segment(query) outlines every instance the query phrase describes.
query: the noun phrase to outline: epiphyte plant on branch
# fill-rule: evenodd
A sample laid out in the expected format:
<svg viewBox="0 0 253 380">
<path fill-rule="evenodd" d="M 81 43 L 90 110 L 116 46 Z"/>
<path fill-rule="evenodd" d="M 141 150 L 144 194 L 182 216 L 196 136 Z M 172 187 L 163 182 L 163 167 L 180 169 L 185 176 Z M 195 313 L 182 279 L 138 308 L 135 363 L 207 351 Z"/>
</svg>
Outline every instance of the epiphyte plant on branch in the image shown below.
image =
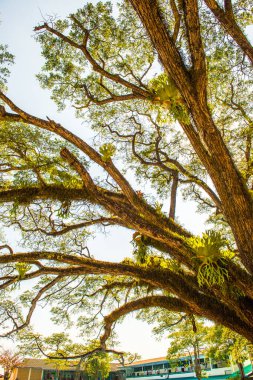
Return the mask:
<svg viewBox="0 0 253 380">
<path fill-rule="evenodd" d="M 203 317 L 228 327 L 253 343 L 253 258 L 252 105 L 251 101 L 253 49 L 244 31 L 252 22 L 251 1 L 184 0 L 180 1 L 128 0 L 120 3 L 115 13 L 110 3 L 87 4 L 64 20 L 49 20 L 35 28 L 45 61 L 42 71 L 38 76 L 42 86 L 52 91 L 52 98 L 62 110 L 67 103 L 75 107 L 77 117 L 87 122 L 97 133 L 93 146 L 49 117 L 40 118 L 22 109 L 2 90 L 0 113 L 2 147 L 0 168 L 2 182 L 0 192 L 3 225 L 17 228 L 23 236 L 23 248 L 18 252 L 5 241 L 1 247 L 1 301 L 2 335 L 10 335 L 28 326 L 36 305 L 44 302 L 52 304 L 55 321 L 69 323 L 73 309 L 83 335 L 104 328 L 97 349 L 104 350 L 117 320 L 134 311 L 158 307 L 170 311 Z M 137 254 L 121 262 L 96 260 L 85 244 L 95 226 L 119 226 L 133 231 L 133 241 L 142 251 L 141 258 Z M 187 199 L 194 200 L 200 210 L 207 212 L 213 232 L 197 238 L 176 219 L 176 201 L 180 193 Z M 31 280 L 31 289 L 20 296 L 20 300 L 6 303 L 5 299 L 15 284 Z M 141 187 L 134 188 L 124 173 L 130 169 Z M 170 199 L 169 211 L 160 206 Z M 154 190 L 151 197 L 145 191 L 151 186 Z M 99 178 L 94 171 L 95 166 L 99 168 Z M 26 315 L 21 315 L 21 303 Z"/>
</svg>

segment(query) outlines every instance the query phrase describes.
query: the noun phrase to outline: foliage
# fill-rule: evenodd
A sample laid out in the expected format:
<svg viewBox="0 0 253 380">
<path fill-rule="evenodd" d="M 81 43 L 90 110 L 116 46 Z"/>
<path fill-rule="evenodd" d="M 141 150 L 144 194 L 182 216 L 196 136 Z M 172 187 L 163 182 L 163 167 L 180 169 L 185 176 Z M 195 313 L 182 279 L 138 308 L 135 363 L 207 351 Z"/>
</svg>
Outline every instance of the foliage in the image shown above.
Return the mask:
<svg viewBox="0 0 253 380">
<path fill-rule="evenodd" d="M 222 254 L 221 249 L 225 244 L 226 242 L 222 236 L 218 233 L 214 231 L 206 231 L 208 232 L 204 233 L 202 237 L 190 238 L 189 241 L 191 245 L 196 252 L 196 257 L 201 260 L 204 264 L 206 264 L 213 261 L 216 261 L 221 258 Z"/>
<path fill-rule="evenodd" d="M 85 370 L 90 377 L 95 379 L 100 378 L 104 378 L 108 377 L 110 369 L 110 364 L 108 355 L 104 353 L 98 353 L 88 358 L 85 363 Z"/>
<path fill-rule="evenodd" d="M 197 325 L 197 333 L 193 331 L 191 323 L 188 319 L 182 323 L 178 326 L 168 335 L 168 339 L 170 339 L 170 346 L 167 352 L 168 359 L 173 360 L 177 359 L 183 356 L 188 356 L 192 357 L 192 353 L 194 352 L 194 346 L 196 337 L 196 333 L 197 334 L 197 338 L 201 347 L 204 341 L 206 330 L 206 326 L 201 321 Z"/>
<path fill-rule="evenodd" d="M 0 364 L 4 369 L 4 380 L 9 380 L 9 379 L 14 368 L 22 363 L 23 360 L 18 353 L 11 352 L 10 350 L 3 350 L 0 354 Z"/>
<path fill-rule="evenodd" d="M 12 246 L 4 240 L 0 247 L 1 328 L 4 336 L 16 333 L 29 325 L 36 305 L 50 305 L 54 322 L 77 326 L 85 338 L 83 350 L 94 336 L 101 336 L 95 347 L 104 351 L 107 343 L 114 344 L 114 324 L 131 312 L 152 309 L 192 316 L 208 318 L 233 330 L 253 342 L 252 308 L 253 240 L 252 185 L 253 181 L 252 148 L 252 104 L 249 100 L 253 81 L 252 73 L 253 49 L 243 32 L 252 20 L 250 1 L 225 1 L 223 10 L 220 1 L 214 9 L 212 0 L 179 2 L 128 0 L 114 6 L 109 2 L 88 3 L 64 20 L 50 18 L 35 28 L 37 41 L 41 44 L 44 65 L 38 77 L 43 88 L 49 89 L 59 109 L 63 110 L 66 105 L 75 106 L 77 118 L 90 125 L 94 133 L 94 140 L 90 143 L 48 117 L 40 118 L 25 112 L 1 91 L 0 124 L 1 222 L 5 228 L 14 228 L 19 234 L 19 242 Z M 88 239 L 101 231 L 117 231 L 115 227 L 128 229 L 133 245 L 128 257 L 120 263 L 116 257 L 103 261 L 95 258 L 88 245 Z M 178 213 L 178 200 L 183 198 L 186 208 L 190 200 L 207 216 L 210 229 L 200 237 L 193 235 L 191 223 L 185 227 Z M 44 342 L 46 350 L 51 350 L 50 342 Z M 29 281 L 29 290 L 22 285 Z"/>
<path fill-rule="evenodd" d="M 210 328 L 206 337 L 206 341 L 208 342 L 208 349 L 206 353 L 208 356 L 217 360 L 222 360 L 227 359 L 229 356 L 234 363 L 242 363 L 249 358 L 249 354 L 252 353 L 252 347 L 246 339 L 232 331 L 220 325 L 215 325 Z"/>
<path fill-rule="evenodd" d="M 7 79 L 10 73 L 9 67 L 14 61 L 14 56 L 8 51 L 7 46 L 7 45 L 0 44 L 0 88 L 4 90 L 7 82 Z"/>
<path fill-rule="evenodd" d="M 23 355 L 32 355 L 34 357 L 40 357 L 46 352 L 48 357 L 47 361 L 58 370 L 63 370 L 68 368 L 71 366 L 75 367 L 80 370 L 84 370 L 90 378 L 96 378 L 100 377 L 105 378 L 109 375 L 111 357 L 106 352 L 96 352 L 85 357 L 85 352 L 89 353 L 98 346 L 97 342 L 93 341 L 86 345 L 86 346 L 80 343 L 74 343 L 66 333 L 54 333 L 47 337 L 42 337 L 28 329 L 27 331 L 19 333 L 19 348 Z M 81 358 L 77 358 L 79 354 Z M 71 359 L 74 355 L 75 359 Z"/>
<path fill-rule="evenodd" d="M 171 341 L 170 342 L 170 346 L 167 352 L 167 356 L 169 360 L 176 360 L 183 356 L 189 356 L 193 365 L 197 379 L 203 378 L 204 374 L 200 365 L 200 348 L 203 344 L 206 333 L 206 326 L 202 322 L 196 321 L 193 316 L 188 316 L 179 326 L 175 327 L 173 332 L 170 333 L 168 337 Z"/>
<path fill-rule="evenodd" d="M 10 185 L 10 181 L 14 186 L 19 187 L 34 184 L 39 181 L 48 185 L 53 184 L 60 183 L 66 186 L 77 185 L 80 183 L 79 179 L 73 175 L 73 172 L 66 171 L 66 164 L 59 154 L 62 147 L 66 145 L 65 141 L 49 133 L 37 129 L 31 126 L 28 126 L 21 123 L 16 123 L 14 129 L 7 123 L 1 124 L 0 136 L 1 148 L 0 152 L 1 156 L 1 180 L 6 186 Z M 69 144 L 68 147 L 77 153 L 76 149 Z"/>
<path fill-rule="evenodd" d="M 176 120 L 179 120 L 185 122 L 189 122 L 189 118 L 186 107 L 181 96 L 181 95 L 172 78 L 165 73 L 163 73 L 150 80 L 149 85 L 148 83 L 149 88 L 153 94 L 153 98 L 155 102 L 157 102 L 169 110 Z"/>
<path fill-rule="evenodd" d="M 26 273 L 32 268 L 32 266 L 26 263 L 19 262 L 15 265 L 17 272 L 18 270 L 19 275 L 19 279 L 23 279 L 24 278 Z"/>
<path fill-rule="evenodd" d="M 252 345 L 248 340 L 223 326 L 219 325 L 216 325 L 209 329 L 206 339 L 208 347 L 206 354 L 210 357 L 216 360 L 227 360 L 229 359 L 232 363 L 237 365 L 239 370 L 238 378 L 244 379 L 245 375 L 244 372 L 243 363 L 250 358 L 252 362 Z"/>
<path fill-rule="evenodd" d="M 102 156 L 102 160 L 105 162 L 106 162 L 111 159 L 115 152 L 116 148 L 111 144 L 104 144 L 99 148 L 99 152 L 100 152 Z"/>
<path fill-rule="evenodd" d="M 226 260 L 227 252 L 222 251 L 221 248 L 226 244 L 226 240 L 216 231 L 207 231 L 202 237 L 198 237 L 190 238 L 189 241 L 190 244 L 196 253 L 196 258 L 200 260 L 201 264 L 198 269 L 198 281 L 200 286 L 206 285 L 211 286 L 217 284 L 222 285 L 228 277 L 228 271 L 226 268 Z"/>
</svg>

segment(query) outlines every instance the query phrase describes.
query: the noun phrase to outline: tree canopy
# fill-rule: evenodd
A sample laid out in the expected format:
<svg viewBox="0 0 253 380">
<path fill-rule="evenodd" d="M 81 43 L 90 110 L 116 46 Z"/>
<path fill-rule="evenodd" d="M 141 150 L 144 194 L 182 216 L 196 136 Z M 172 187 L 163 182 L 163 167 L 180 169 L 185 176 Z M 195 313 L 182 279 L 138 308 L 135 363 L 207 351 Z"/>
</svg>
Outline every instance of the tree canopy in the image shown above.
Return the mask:
<svg viewBox="0 0 253 380">
<path fill-rule="evenodd" d="M 180 324 L 180 327 L 176 328 L 169 334 L 168 338 L 171 339 L 169 348 L 167 354 L 168 359 L 174 360 L 178 359 L 182 356 L 190 357 L 191 362 L 194 363 L 194 368 L 196 376 L 199 380 L 203 377 L 202 369 L 200 362 L 200 350 L 202 344 L 203 344 L 206 333 L 206 327 L 200 322 L 195 320 L 194 316 L 190 316 L 192 317 L 187 319 Z"/>
<path fill-rule="evenodd" d="M 247 26 L 252 23 L 252 6 L 249 0 L 224 1 L 206 0 L 128 0 L 116 5 L 109 2 L 89 3 L 64 20 L 52 18 L 35 27 L 36 37 L 41 46 L 44 64 L 38 78 L 42 86 L 49 89 L 60 110 L 69 105 L 74 107 L 78 118 L 94 129 L 96 136 L 92 145 L 49 117 L 40 118 L 23 109 L 10 98 L 4 86 L 0 94 L 1 183 L 0 196 L 2 223 L 19 231 L 22 237 L 19 251 L 11 243 L 3 240 L 0 257 L 0 309 L 2 336 L 13 334 L 29 325 L 33 311 L 38 303 L 50 303 L 56 321 L 70 324 L 73 316 L 84 335 L 101 331 L 98 349 L 104 350 L 116 322 L 131 312 L 156 307 L 190 316 L 200 316 L 225 326 L 253 342 L 253 225 L 252 104 L 251 100 L 253 49 L 246 35 Z M 95 258 L 86 246 L 87 238 L 99 227 L 106 230 L 107 226 L 119 226 L 133 231 L 133 250 L 125 261 L 102 261 Z M 200 212 L 208 213 L 210 228 L 201 236 L 196 236 L 178 220 L 176 202 L 180 193 L 186 201 L 195 200 Z M 1 60 L 6 65 L 13 59 L 4 49 Z M 24 291 L 23 282 L 31 287 Z M 1 73 L 7 73 L 5 65 Z"/>
<path fill-rule="evenodd" d="M 9 380 L 12 372 L 15 367 L 21 364 L 23 360 L 22 359 L 17 353 L 12 352 L 9 350 L 3 350 L 0 354 L 0 364 L 4 369 L 4 380 Z"/>
</svg>

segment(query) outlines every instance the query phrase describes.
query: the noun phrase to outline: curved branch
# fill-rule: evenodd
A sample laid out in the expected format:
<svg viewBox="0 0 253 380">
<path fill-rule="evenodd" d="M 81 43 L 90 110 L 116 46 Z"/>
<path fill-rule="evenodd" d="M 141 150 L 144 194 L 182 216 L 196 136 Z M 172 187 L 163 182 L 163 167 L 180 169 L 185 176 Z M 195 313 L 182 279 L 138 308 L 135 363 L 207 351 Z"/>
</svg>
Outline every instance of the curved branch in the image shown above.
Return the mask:
<svg viewBox="0 0 253 380">
<path fill-rule="evenodd" d="M 69 225 L 65 225 L 63 226 L 65 227 L 60 230 L 58 230 L 48 231 L 39 227 L 32 229 L 33 228 L 29 229 L 23 227 L 19 221 L 15 221 L 14 224 L 17 224 L 22 231 L 27 232 L 40 232 L 48 236 L 58 236 L 66 234 L 68 232 L 78 229 L 91 226 L 100 224 L 104 226 L 115 225 L 115 224 L 119 225 L 121 223 L 120 219 L 116 218 L 117 217 L 112 218 L 100 217 L 102 218 L 94 219 L 89 221 L 83 222 L 77 224 Z"/>
<path fill-rule="evenodd" d="M 105 343 L 111 334 L 112 326 L 118 319 L 122 317 L 131 312 L 139 310 L 146 308 L 155 307 L 159 307 L 164 308 L 171 311 L 191 313 L 191 308 L 185 303 L 181 300 L 177 298 L 173 297 L 159 296 L 151 296 L 135 300 L 128 303 L 115 310 L 104 318 L 105 325 L 104 328 L 104 335 L 100 338 L 101 346 L 105 348 Z"/>
<path fill-rule="evenodd" d="M 203 287 L 200 289 L 195 277 L 184 272 L 174 272 L 168 268 L 138 266 L 135 264 L 115 263 L 97 260 L 52 252 L 30 252 L 28 253 L 22 253 L 11 255 L 0 256 L 0 263 L 17 262 L 29 262 L 40 259 L 43 259 L 71 265 L 70 267 L 59 267 L 45 268 L 45 273 L 49 273 L 62 276 L 92 274 L 108 274 L 118 276 L 128 276 L 140 279 L 153 286 L 167 292 L 172 293 L 179 299 L 185 299 L 182 302 L 190 308 L 194 314 L 203 316 L 216 322 L 224 325 L 253 340 L 253 332 L 249 333 L 249 327 L 252 323 L 252 319 L 247 315 L 240 313 L 240 317 L 236 314 L 236 310 L 230 308 L 231 300 L 224 298 L 221 300 L 217 299 L 209 289 Z M 237 306 L 240 310 L 241 300 Z M 39 270 L 40 272 L 42 274 L 44 270 Z"/>
<path fill-rule="evenodd" d="M 14 333 L 19 331 L 24 328 L 28 326 L 30 322 L 37 303 L 45 292 L 52 287 L 58 282 L 61 281 L 62 277 L 63 276 L 58 276 L 53 280 L 42 288 L 40 290 L 31 302 L 31 306 L 29 309 L 25 322 L 20 325 L 17 325 L 15 322 L 15 328 L 8 332 L 2 335 L 0 335 L 0 337 L 7 337 L 13 334 Z"/>
<path fill-rule="evenodd" d="M 12 247 L 7 244 L 2 245 L 0 246 L 0 250 L 7 249 L 11 255 L 12 253 L 13 255 L 13 251 Z"/>
<path fill-rule="evenodd" d="M 189 267 L 192 267 L 192 263 L 190 259 L 190 248 L 185 245 L 184 239 L 179 236 L 179 233 L 186 237 L 190 237 L 192 235 L 184 230 L 172 220 L 161 216 L 156 218 L 156 224 L 145 220 L 130 204 L 126 202 L 123 195 L 111 192 L 97 187 L 95 195 L 91 192 L 88 192 L 84 190 L 73 190 L 62 187 L 46 187 L 44 188 L 34 188 L 18 189 L 0 192 L 0 200 L 3 201 L 3 200 L 11 202 L 14 198 L 20 202 L 27 203 L 34 199 L 53 199 L 64 200 L 75 199 L 79 200 L 87 199 L 91 202 L 100 205 L 117 216 L 117 224 L 118 224 L 130 229 L 137 230 L 144 235 L 150 236 L 149 237 L 167 245 L 167 252 L 179 259 Z M 96 195 L 100 199 L 98 200 L 94 199 Z"/>
<path fill-rule="evenodd" d="M 156 211 L 147 204 L 134 190 L 128 189 L 131 193 L 130 197 L 131 197 L 130 201 L 131 205 L 128 205 L 127 215 L 130 222 L 133 215 L 136 222 L 139 218 L 139 214 L 138 217 L 135 209 L 131 209 L 131 214 L 129 207 L 134 206 L 137 210 L 142 212 L 149 220 L 152 224 L 153 222 L 157 229 L 163 227 L 167 229 L 170 228 L 174 232 L 176 225 L 174 225 L 172 220 L 166 220 L 158 215 Z M 65 148 L 62 152 L 63 155 L 70 164 L 79 174 L 83 180 L 85 186 L 87 183 L 87 188 L 99 201 L 106 208 L 108 208 L 108 199 L 105 204 L 103 201 L 104 197 L 104 192 L 99 189 L 94 183 L 89 174 L 80 162 L 76 158 L 74 155 Z M 111 208 L 123 221 L 124 217 L 119 214 L 119 208 L 116 212 L 112 204 Z M 142 226 L 146 225 L 149 230 L 150 228 L 146 222 L 147 221 L 142 220 L 141 222 Z M 185 236 L 191 236 L 185 231 L 181 230 L 180 232 Z M 171 233 L 171 238 L 177 240 L 178 238 Z M 150 232 L 145 231 L 147 235 L 150 235 Z M 177 227 L 178 231 L 181 229 L 178 225 Z M 119 186 L 121 184 L 118 182 Z"/>
<path fill-rule="evenodd" d="M 85 92 L 86 95 L 89 100 L 86 105 L 80 106 L 74 106 L 75 109 L 80 109 L 87 108 L 91 102 L 99 106 L 107 104 L 114 102 L 118 102 L 136 99 L 139 99 L 140 97 L 132 93 L 128 94 L 120 95 L 116 95 L 112 93 L 111 92 L 111 97 L 103 99 L 99 99 L 93 96 L 90 92 L 85 84 L 84 85 L 83 83 L 82 88 L 84 88 Z"/>
<path fill-rule="evenodd" d="M 42 354 L 49 359 L 54 360 L 72 360 L 81 358 L 82 359 L 86 358 L 93 355 L 94 354 L 100 352 L 111 353 L 122 356 L 123 354 L 124 356 L 124 352 L 119 351 L 112 349 L 106 349 L 102 347 L 98 347 L 85 353 L 77 355 L 66 356 L 62 354 L 58 356 L 53 356 L 45 353 L 43 349 L 40 346 L 36 338 L 36 341 L 37 347 Z"/>
</svg>

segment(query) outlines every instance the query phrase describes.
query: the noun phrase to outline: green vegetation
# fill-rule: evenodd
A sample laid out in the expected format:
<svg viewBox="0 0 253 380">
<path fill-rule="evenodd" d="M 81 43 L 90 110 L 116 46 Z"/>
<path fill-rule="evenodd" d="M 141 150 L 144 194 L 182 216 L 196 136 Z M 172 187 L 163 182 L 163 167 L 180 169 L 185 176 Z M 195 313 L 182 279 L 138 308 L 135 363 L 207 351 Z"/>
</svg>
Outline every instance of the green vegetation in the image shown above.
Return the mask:
<svg viewBox="0 0 253 380">
<path fill-rule="evenodd" d="M 18 245 L 1 238 L 0 255 L 0 322 L 3 336 L 12 335 L 27 327 L 37 305 L 51 305 L 53 321 L 68 328 L 74 324 L 84 338 L 82 349 L 86 353 L 95 336 L 96 353 L 114 351 L 113 329 L 116 322 L 132 312 L 154 308 L 193 318 L 203 317 L 226 327 L 253 343 L 253 191 L 252 75 L 253 49 L 247 38 L 246 29 L 252 22 L 252 6 L 249 0 L 224 1 L 224 5 L 213 0 L 158 1 L 144 0 L 122 0 L 115 10 L 110 2 L 88 3 L 64 20 L 50 19 L 35 27 L 36 39 L 41 46 L 44 64 L 38 78 L 43 88 L 49 89 L 59 109 L 72 105 L 80 122 L 80 136 L 48 117 L 40 118 L 22 109 L 9 98 L 5 84 L 0 93 L 0 134 L 1 222 L 4 228 L 14 228 L 19 237 Z M 121 262 L 108 251 L 108 261 L 96 260 L 89 248 L 89 240 L 102 230 L 116 232 L 115 226 L 130 230 L 132 245 L 128 257 Z M 199 212 L 204 212 L 208 218 L 208 230 L 200 236 L 194 236 L 190 225 L 185 227 L 178 214 L 177 202 L 179 197 L 186 202 L 193 201 Z M 0 52 L 1 74 L 4 79 L 14 58 L 2 47 Z M 96 137 L 90 145 L 81 136 L 82 122 L 91 127 Z M 91 372 L 97 359 L 89 363 Z"/>
</svg>

